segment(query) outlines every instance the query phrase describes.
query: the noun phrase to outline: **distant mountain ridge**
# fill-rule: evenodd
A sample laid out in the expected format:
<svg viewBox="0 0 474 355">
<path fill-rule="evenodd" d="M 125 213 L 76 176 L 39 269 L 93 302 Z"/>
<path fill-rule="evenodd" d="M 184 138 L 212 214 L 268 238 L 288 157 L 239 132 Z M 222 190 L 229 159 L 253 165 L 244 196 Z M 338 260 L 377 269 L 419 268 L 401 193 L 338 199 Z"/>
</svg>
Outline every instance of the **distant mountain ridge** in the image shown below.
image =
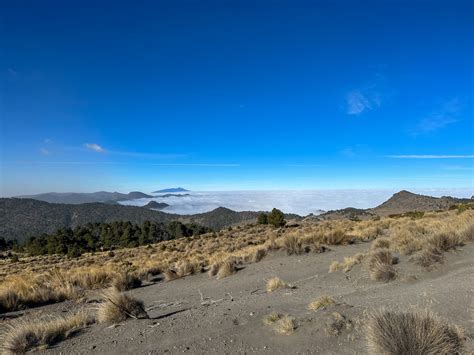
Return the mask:
<svg viewBox="0 0 474 355">
<path fill-rule="evenodd" d="M 103 202 L 108 203 L 137 199 L 144 198 L 152 198 L 153 196 L 137 191 L 133 191 L 127 194 L 115 192 L 98 191 L 100 192 L 86 193 L 58 193 L 54 192 L 32 195 L 19 196 L 16 198 L 21 198 L 32 199 L 52 203 L 78 204 L 87 203 Z"/>
<path fill-rule="evenodd" d="M 373 216 L 386 216 L 398 214 L 402 214 L 408 212 L 425 212 L 430 211 L 445 210 L 454 205 L 465 203 L 473 203 L 474 199 L 449 197 L 451 196 L 435 197 L 413 193 L 405 190 L 401 190 L 393 195 L 388 200 L 373 208 L 363 209 L 354 208 L 350 207 L 337 210 L 329 211 L 313 218 L 320 219 L 336 219 L 345 218 L 349 219 L 358 218 L 365 218 Z"/>
<path fill-rule="evenodd" d="M 386 216 L 392 214 L 398 214 L 405 213 L 409 211 L 420 211 L 427 212 L 425 211 L 444 210 L 453 205 L 463 203 L 474 202 L 474 199 L 448 197 L 450 196 L 436 197 L 416 194 L 405 190 L 396 193 L 389 199 L 380 205 L 372 209 L 367 209 L 368 212 L 374 213 L 380 216 Z"/>
<path fill-rule="evenodd" d="M 255 221 L 259 212 L 236 212 L 222 207 L 209 212 L 195 215 L 184 215 L 171 214 L 142 207 L 132 206 L 126 206 L 118 204 L 95 203 L 75 204 L 59 204 L 23 198 L 0 198 L 0 236 L 9 239 L 16 239 L 21 242 L 32 236 L 36 236 L 45 233 L 52 233 L 61 228 L 72 228 L 94 222 L 105 222 L 128 221 L 138 224 L 148 221 L 164 223 L 174 221 L 180 221 L 184 223 L 198 223 L 209 228 L 218 229 L 235 224 L 251 221 Z"/>
<path fill-rule="evenodd" d="M 221 207 L 209 212 L 191 215 L 183 215 L 171 214 L 151 209 L 155 204 L 146 207 L 126 206 L 118 204 L 95 203 L 75 204 L 59 204 L 23 198 L 0 198 L 0 236 L 10 239 L 24 240 L 31 236 L 54 232 L 60 228 L 72 228 L 94 222 L 104 222 L 127 221 L 140 224 L 145 221 L 162 222 L 179 221 L 185 223 L 197 223 L 215 229 L 220 229 L 224 227 L 245 222 L 253 222 L 261 212 L 249 211 L 236 212 L 227 208 Z M 311 219 L 356 218 L 370 218 L 374 216 L 385 216 L 413 211 L 421 211 L 444 210 L 461 203 L 474 203 L 474 199 L 446 197 L 434 197 L 415 194 L 407 191 L 400 191 L 385 202 L 374 208 L 365 209 L 347 208 L 340 210 L 326 212 L 318 216 L 306 216 Z M 292 214 L 285 214 L 287 219 L 302 219 L 302 217 Z"/>
<path fill-rule="evenodd" d="M 176 187 L 178 188 L 168 188 L 155 191 L 151 192 L 154 193 L 169 193 L 184 192 L 188 192 L 190 191 L 181 187 Z"/>
</svg>

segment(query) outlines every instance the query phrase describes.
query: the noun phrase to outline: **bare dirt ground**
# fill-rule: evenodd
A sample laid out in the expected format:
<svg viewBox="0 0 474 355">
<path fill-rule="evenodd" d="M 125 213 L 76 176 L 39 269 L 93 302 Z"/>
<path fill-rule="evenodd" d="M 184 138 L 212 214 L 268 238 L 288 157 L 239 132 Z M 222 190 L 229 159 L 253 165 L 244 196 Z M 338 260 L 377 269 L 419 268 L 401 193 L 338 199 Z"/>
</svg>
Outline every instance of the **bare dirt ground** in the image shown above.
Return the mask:
<svg viewBox="0 0 474 355">
<path fill-rule="evenodd" d="M 369 249 L 369 243 L 333 247 L 326 253 L 286 256 L 282 251 L 271 253 L 259 263 L 247 265 L 234 275 L 218 280 L 203 274 L 195 275 L 169 282 L 156 282 L 128 292 L 145 302 L 150 319 L 128 321 L 115 326 L 95 324 L 69 339 L 43 352 L 58 354 L 155 354 L 170 353 L 214 354 L 255 353 L 283 354 L 367 354 L 363 328 L 365 314 L 383 307 L 405 310 L 415 308 L 427 308 L 464 329 L 469 337 L 474 336 L 474 245 L 470 244 L 445 254 L 444 262 L 429 271 L 408 261 L 408 257 L 399 255 L 400 263 L 396 265 L 398 275 L 396 280 L 386 283 L 370 280 L 365 264 L 356 265 L 348 274 L 341 271 L 327 273 L 330 263 Z M 276 312 L 294 317 L 297 327 L 292 335 L 278 334 L 272 327 L 264 324 L 261 318 L 272 312 Z M 340 312 L 352 325 L 343 329 L 339 335 L 327 334 L 326 326 L 333 312 Z M 336 301 L 336 305 L 315 312 L 307 309 L 308 303 L 323 295 L 329 295 Z M 80 306 L 70 301 L 31 310 L 27 312 L 62 313 Z M 291 289 L 281 289 L 268 294 L 265 289 L 266 281 L 276 275 L 296 288 Z M 474 351 L 474 342 L 468 339 L 465 344 L 467 352 Z M 91 302 L 85 307 L 94 308 L 95 304 Z"/>
</svg>

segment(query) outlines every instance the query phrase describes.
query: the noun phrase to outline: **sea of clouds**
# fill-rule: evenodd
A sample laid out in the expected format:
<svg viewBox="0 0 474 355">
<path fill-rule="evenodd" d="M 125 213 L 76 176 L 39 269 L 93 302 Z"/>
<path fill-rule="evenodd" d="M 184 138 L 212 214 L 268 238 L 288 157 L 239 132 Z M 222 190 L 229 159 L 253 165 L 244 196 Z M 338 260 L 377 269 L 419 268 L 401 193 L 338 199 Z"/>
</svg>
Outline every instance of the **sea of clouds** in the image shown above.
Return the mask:
<svg viewBox="0 0 474 355">
<path fill-rule="evenodd" d="M 384 189 L 380 190 L 371 189 L 365 190 L 360 189 L 356 190 L 317 190 L 267 191 L 224 191 L 196 192 L 192 191 L 180 194 L 189 194 L 189 196 L 174 197 L 176 196 L 163 197 L 158 193 L 156 197 L 120 202 L 125 205 L 143 206 L 151 201 L 164 202 L 171 205 L 163 210 L 164 212 L 180 214 L 191 214 L 207 212 L 219 207 L 225 207 L 237 211 L 268 211 L 275 207 L 287 213 L 295 213 L 303 216 L 311 213 L 318 214 L 323 211 L 352 207 L 361 208 L 369 208 L 377 206 L 392 196 L 397 190 Z M 467 197 L 474 195 L 474 189 L 410 189 L 411 192 L 438 197 L 442 196 Z"/>
</svg>

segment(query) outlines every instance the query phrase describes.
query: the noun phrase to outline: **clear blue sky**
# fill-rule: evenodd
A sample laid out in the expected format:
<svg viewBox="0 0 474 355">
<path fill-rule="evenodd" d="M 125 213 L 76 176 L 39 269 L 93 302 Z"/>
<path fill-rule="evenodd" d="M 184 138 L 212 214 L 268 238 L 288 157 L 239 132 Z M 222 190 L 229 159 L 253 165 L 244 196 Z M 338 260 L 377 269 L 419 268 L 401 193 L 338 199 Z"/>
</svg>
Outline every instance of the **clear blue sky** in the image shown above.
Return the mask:
<svg viewBox="0 0 474 355">
<path fill-rule="evenodd" d="M 473 79 L 474 8 L 472 0 L 428 1 L 225 1 L 11 1 L 2 3 L 0 62 L 1 88 L 1 192 L 3 196 L 47 191 L 142 190 L 146 192 L 162 187 L 179 186 L 200 190 L 438 187 L 473 187 L 474 148 Z"/>
</svg>

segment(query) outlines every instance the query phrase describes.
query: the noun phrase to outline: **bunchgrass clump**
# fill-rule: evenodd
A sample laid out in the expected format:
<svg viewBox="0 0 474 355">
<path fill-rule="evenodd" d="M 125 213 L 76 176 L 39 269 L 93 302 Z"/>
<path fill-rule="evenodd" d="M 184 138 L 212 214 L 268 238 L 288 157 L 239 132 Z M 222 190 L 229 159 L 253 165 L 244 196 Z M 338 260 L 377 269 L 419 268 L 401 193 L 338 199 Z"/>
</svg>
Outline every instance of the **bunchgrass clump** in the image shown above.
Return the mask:
<svg viewBox="0 0 474 355">
<path fill-rule="evenodd" d="M 335 304 L 335 302 L 331 297 L 327 296 L 323 296 L 315 300 L 308 305 L 308 309 L 314 311 L 321 310 L 319 309 L 324 309 L 330 306 Z"/>
<path fill-rule="evenodd" d="M 388 250 L 384 249 L 378 249 L 372 253 L 369 258 L 369 265 L 368 263 L 370 277 L 372 280 L 381 281 L 387 282 L 394 279 L 397 274 L 393 264 L 397 263 L 398 259 L 391 254 Z"/>
<path fill-rule="evenodd" d="M 267 281 L 266 288 L 267 292 L 270 293 L 275 291 L 279 289 L 290 288 L 291 288 L 291 286 L 279 278 L 277 277 L 273 277 L 275 278 L 272 278 Z"/>
<path fill-rule="evenodd" d="M 276 312 L 273 312 L 263 317 L 263 323 L 266 325 L 273 325 L 282 318 L 282 315 Z"/>
<path fill-rule="evenodd" d="M 29 318 L 28 317 L 15 319 L 7 323 L 1 333 L 1 345 L 2 354 L 22 354 L 34 349 L 48 347 L 57 343 L 71 336 L 93 322 L 90 316 L 84 311 L 78 312 L 63 316 L 57 316 Z"/>
<path fill-rule="evenodd" d="M 437 317 L 428 311 L 403 312 L 385 311 L 380 311 L 371 315 L 370 316 L 367 324 L 366 335 L 369 351 L 373 354 L 386 354 L 390 355 L 403 354 L 420 354 L 431 355 L 444 354 L 444 355 L 461 353 L 463 346 L 463 336 L 460 330 Z"/>
<path fill-rule="evenodd" d="M 219 267 L 217 274 L 217 278 L 220 279 L 227 277 L 235 273 L 237 270 L 236 264 L 234 260 L 228 259 L 222 262 Z"/>
<path fill-rule="evenodd" d="M 118 290 L 119 291 L 124 291 L 139 287 L 141 286 L 142 282 L 140 278 L 139 279 L 136 275 L 126 272 L 124 272 L 117 275 L 112 282 L 112 286 Z"/>
<path fill-rule="evenodd" d="M 275 324 L 275 331 L 280 334 L 287 335 L 289 335 L 293 333 L 296 328 L 295 318 L 288 316 L 283 316 L 282 318 L 278 320 Z"/>
<path fill-rule="evenodd" d="M 376 239 L 372 242 L 371 247 L 372 250 L 379 249 L 389 249 L 390 247 L 390 239 L 385 237 L 381 237 Z"/>
<path fill-rule="evenodd" d="M 109 289 L 102 294 L 104 302 L 99 305 L 97 316 L 98 323 L 121 323 L 129 318 L 140 319 L 148 318 L 148 315 L 145 310 L 143 302 L 136 299 L 127 294 L 119 292 L 114 289 Z"/>
</svg>

